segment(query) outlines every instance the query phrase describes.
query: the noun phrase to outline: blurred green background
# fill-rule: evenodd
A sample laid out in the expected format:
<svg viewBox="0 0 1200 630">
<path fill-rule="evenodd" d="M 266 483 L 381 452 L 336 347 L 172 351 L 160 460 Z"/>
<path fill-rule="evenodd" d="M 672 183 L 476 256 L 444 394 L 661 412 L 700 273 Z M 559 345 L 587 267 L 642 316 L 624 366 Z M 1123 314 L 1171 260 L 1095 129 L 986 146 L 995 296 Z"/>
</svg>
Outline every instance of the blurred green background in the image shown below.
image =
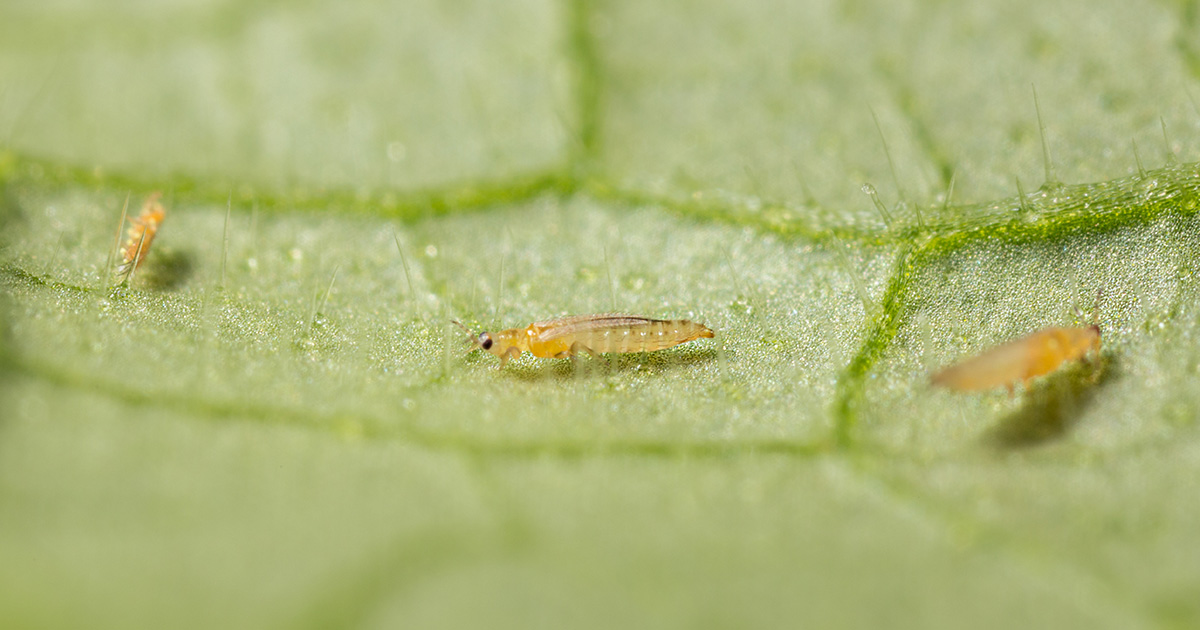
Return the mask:
<svg viewBox="0 0 1200 630">
<path fill-rule="evenodd" d="M 1199 10 L 1190 2 L 638 2 L 417 0 L 409 2 L 63 1 L 0 4 L 0 206 L 3 210 L 0 454 L 0 625 L 7 627 L 1194 627 L 1200 624 L 1200 239 Z M 556 316 L 607 310 L 704 321 L 719 336 L 665 352 L 572 362 L 523 358 L 498 372 L 492 356 L 468 355 L 451 317 L 477 328 L 513 327 Z M 1035 329 L 1086 323 L 1098 295 L 1106 348 L 1098 369 L 1075 365 L 1020 392 L 967 395 L 929 389 L 929 371 Z M 127 289 L 114 291 L 109 261 L 121 213 L 160 189 L 169 212 L 148 259 Z"/>
</svg>

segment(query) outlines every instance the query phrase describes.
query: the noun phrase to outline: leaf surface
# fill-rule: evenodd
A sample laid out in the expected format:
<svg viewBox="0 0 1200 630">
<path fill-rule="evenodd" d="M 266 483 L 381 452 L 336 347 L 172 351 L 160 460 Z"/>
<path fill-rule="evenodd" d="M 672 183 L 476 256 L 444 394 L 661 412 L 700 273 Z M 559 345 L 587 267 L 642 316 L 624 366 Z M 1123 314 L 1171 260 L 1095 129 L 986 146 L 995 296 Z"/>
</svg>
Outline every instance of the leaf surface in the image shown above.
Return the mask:
<svg viewBox="0 0 1200 630">
<path fill-rule="evenodd" d="M 3 212 L 3 411 L 0 422 L 0 618 L 10 627 L 614 627 L 775 626 L 850 627 L 1188 627 L 1200 623 L 1199 487 L 1200 181 L 1194 13 L 1175 4 L 854 2 L 656 4 L 432 1 L 404 3 L 13 4 L 0 9 L 0 199 Z M 718 335 L 660 353 L 565 361 L 520 358 L 499 371 L 449 320 L 487 331 L 596 311 L 696 320 Z M 1009 393 L 964 394 L 929 388 L 930 372 L 1046 326 L 1086 325 L 1096 318 L 1104 334 L 1104 352 Z M 111 261 L 123 205 L 133 213 L 151 191 L 162 190 L 168 213 L 147 260 L 126 287 L 115 287 Z"/>
</svg>

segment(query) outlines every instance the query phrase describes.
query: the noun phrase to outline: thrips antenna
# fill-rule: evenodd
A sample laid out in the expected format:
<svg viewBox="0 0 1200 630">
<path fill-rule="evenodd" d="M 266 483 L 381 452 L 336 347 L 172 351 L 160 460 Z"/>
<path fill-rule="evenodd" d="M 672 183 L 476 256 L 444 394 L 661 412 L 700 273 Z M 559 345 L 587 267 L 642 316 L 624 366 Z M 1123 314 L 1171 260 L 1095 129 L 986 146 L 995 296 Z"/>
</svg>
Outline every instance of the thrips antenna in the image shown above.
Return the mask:
<svg viewBox="0 0 1200 630">
<path fill-rule="evenodd" d="M 478 346 L 478 336 L 470 329 L 458 321 L 453 319 L 449 320 L 467 334 L 467 338 L 463 341 L 468 345 Z"/>
</svg>

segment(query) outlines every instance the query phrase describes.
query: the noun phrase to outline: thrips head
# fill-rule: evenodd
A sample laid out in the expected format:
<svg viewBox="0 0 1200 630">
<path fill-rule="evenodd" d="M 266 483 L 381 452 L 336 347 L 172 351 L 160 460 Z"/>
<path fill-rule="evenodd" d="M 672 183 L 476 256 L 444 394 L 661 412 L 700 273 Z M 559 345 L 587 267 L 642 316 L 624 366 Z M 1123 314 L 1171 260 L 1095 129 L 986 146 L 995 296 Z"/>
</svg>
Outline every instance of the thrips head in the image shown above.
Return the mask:
<svg viewBox="0 0 1200 630">
<path fill-rule="evenodd" d="M 499 355 L 500 353 L 492 350 L 496 343 L 493 337 L 489 332 L 481 332 L 477 334 L 456 320 L 451 321 L 469 335 L 465 342 L 471 345 L 493 353 Z"/>
</svg>

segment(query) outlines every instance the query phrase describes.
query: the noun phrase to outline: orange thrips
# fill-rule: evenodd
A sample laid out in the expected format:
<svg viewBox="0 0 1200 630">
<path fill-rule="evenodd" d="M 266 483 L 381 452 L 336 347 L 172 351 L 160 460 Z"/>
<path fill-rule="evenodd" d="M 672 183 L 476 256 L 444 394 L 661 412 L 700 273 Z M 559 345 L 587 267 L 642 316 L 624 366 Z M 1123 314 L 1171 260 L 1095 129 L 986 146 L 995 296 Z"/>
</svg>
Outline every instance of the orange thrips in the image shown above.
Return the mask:
<svg viewBox="0 0 1200 630">
<path fill-rule="evenodd" d="M 584 351 L 589 354 L 649 352 L 665 349 L 701 338 L 713 338 L 715 333 L 706 326 L 686 320 L 660 320 L 624 314 L 597 314 L 570 317 L 534 323 L 523 329 L 509 329 L 494 333 L 481 332 L 471 340 L 474 345 L 500 357 L 501 369 L 508 359 L 518 357 L 523 350 L 541 358 L 570 358 Z"/>
<path fill-rule="evenodd" d="M 1056 370 L 1064 363 L 1082 358 L 1090 352 L 1099 355 L 1101 344 L 1101 333 L 1098 325 L 1071 328 L 1053 327 L 1036 332 L 1021 339 L 998 346 L 979 355 L 944 369 L 932 377 L 933 384 L 961 391 L 981 391 L 1004 385 L 1012 392 L 1014 381 L 1020 381 L 1027 388 L 1031 380 Z"/>
<path fill-rule="evenodd" d="M 156 191 L 147 198 L 138 217 L 131 219 L 131 224 L 127 231 L 126 239 L 121 248 L 121 261 L 116 272 L 122 275 L 127 275 L 131 273 L 144 261 L 160 225 L 165 215 L 165 209 L 159 201 L 161 193 Z"/>
</svg>

